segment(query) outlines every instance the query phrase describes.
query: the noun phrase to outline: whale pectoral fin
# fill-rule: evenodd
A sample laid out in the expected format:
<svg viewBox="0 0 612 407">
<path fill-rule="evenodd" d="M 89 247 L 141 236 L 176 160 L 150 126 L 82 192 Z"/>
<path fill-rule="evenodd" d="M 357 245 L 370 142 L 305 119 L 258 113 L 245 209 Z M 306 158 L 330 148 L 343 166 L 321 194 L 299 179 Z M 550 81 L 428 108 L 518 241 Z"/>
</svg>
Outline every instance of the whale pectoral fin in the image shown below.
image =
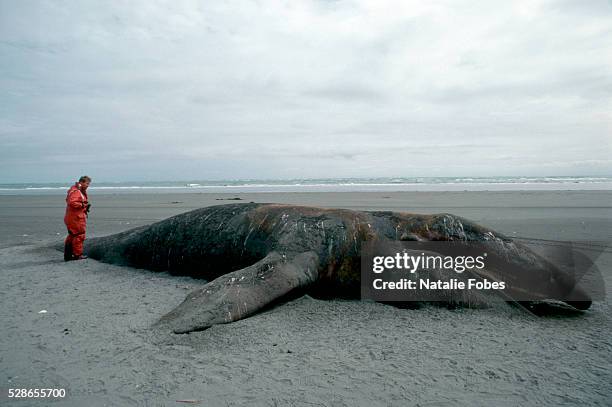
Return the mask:
<svg viewBox="0 0 612 407">
<path fill-rule="evenodd" d="M 180 305 L 160 319 L 155 325 L 162 329 L 168 329 L 176 333 L 186 333 L 206 329 L 213 325 L 231 322 L 248 317 L 264 307 L 271 302 L 283 296 L 296 288 L 308 285 L 316 280 L 318 273 L 318 256 L 313 252 L 307 252 L 292 256 L 285 256 L 275 252 L 270 252 L 265 258 L 250 266 L 219 277 L 200 288 L 190 293 Z"/>
</svg>

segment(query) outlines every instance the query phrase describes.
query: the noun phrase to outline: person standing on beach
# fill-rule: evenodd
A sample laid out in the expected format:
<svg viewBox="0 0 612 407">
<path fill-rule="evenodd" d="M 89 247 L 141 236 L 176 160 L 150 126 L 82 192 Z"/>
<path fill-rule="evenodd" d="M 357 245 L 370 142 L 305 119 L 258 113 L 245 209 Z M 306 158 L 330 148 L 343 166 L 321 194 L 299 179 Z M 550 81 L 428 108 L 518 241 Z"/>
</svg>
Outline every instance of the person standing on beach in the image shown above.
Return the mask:
<svg viewBox="0 0 612 407">
<path fill-rule="evenodd" d="M 87 176 L 83 176 L 68 190 L 66 200 L 67 205 L 64 220 L 68 231 L 68 235 L 65 240 L 64 251 L 64 261 L 86 259 L 83 255 L 83 245 L 85 238 L 87 218 L 91 205 L 88 201 L 87 190 L 91 182 L 91 178 Z"/>
</svg>

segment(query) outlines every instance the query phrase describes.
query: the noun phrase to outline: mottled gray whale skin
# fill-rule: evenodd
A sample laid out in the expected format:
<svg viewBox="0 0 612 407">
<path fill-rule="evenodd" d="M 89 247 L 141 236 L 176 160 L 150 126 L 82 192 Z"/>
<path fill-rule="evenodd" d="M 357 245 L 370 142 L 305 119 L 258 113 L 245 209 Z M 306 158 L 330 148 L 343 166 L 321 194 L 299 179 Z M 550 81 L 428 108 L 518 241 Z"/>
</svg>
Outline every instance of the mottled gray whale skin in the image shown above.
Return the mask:
<svg viewBox="0 0 612 407">
<path fill-rule="evenodd" d="M 105 262 L 206 279 L 209 283 L 189 294 L 179 306 L 159 320 L 158 326 L 178 334 L 205 329 L 213 325 L 235 321 L 251 315 L 299 288 L 315 296 L 360 297 L 360 250 L 362 242 L 376 240 L 390 241 L 413 240 L 434 241 L 441 240 L 484 241 L 497 240 L 503 243 L 499 250 L 512 250 L 511 260 L 520 268 L 568 286 L 568 291 L 572 288 L 560 271 L 527 248 L 500 234 L 459 217 L 448 214 L 422 215 L 399 212 L 370 212 L 275 204 L 243 203 L 208 207 L 181 214 L 156 223 L 109 236 L 89 239 L 84 250 L 89 257 Z M 580 301 L 565 301 L 578 309 L 588 309 L 591 301 L 584 295 L 579 295 Z"/>
</svg>

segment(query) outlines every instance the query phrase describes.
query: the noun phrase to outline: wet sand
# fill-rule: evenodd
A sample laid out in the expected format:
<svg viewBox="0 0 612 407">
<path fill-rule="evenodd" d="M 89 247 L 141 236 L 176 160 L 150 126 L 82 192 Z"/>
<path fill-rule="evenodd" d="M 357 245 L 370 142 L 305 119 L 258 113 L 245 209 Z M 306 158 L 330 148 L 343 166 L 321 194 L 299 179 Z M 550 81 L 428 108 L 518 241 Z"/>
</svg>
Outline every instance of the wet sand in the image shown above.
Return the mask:
<svg viewBox="0 0 612 407">
<path fill-rule="evenodd" d="M 64 238 L 63 195 L 0 196 L 0 297 L 2 333 L 0 337 L 0 405 L 48 405 L 50 400 L 7 400 L 7 388 L 66 388 L 68 397 L 51 405 L 184 405 L 176 400 L 199 400 L 205 406 L 266 406 L 509 405 L 610 405 L 612 401 L 612 311 L 609 300 L 598 302 L 582 316 L 535 317 L 509 305 L 483 310 L 451 310 L 430 306 L 414 311 L 361 301 L 325 301 L 304 297 L 242 321 L 186 335 L 169 335 L 148 328 L 159 316 L 173 308 L 202 281 L 99 263 L 93 260 L 63 263 L 61 253 L 49 247 Z M 612 191 L 492 192 L 310 193 L 210 194 L 92 194 L 93 209 L 88 230 L 89 236 L 105 235 L 149 223 L 202 206 L 238 202 L 277 202 L 371 210 L 400 210 L 423 213 L 448 212 L 463 216 L 536 246 L 541 239 L 581 241 L 586 245 L 608 245 L 612 238 Z M 609 296 L 612 285 L 612 251 L 609 247 L 595 262 L 603 274 Z M 217 200 L 240 197 L 241 201 Z"/>
</svg>

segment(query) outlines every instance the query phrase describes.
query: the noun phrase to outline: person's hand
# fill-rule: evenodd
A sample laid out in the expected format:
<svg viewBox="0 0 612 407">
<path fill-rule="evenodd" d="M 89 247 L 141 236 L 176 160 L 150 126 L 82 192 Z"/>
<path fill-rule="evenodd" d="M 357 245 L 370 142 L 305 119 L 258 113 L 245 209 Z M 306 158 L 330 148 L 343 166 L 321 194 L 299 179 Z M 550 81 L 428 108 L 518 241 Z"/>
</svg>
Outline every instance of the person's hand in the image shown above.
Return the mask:
<svg viewBox="0 0 612 407">
<path fill-rule="evenodd" d="M 86 207 L 85 212 L 88 213 L 90 212 L 91 204 L 92 203 L 87 203 Z"/>
</svg>

